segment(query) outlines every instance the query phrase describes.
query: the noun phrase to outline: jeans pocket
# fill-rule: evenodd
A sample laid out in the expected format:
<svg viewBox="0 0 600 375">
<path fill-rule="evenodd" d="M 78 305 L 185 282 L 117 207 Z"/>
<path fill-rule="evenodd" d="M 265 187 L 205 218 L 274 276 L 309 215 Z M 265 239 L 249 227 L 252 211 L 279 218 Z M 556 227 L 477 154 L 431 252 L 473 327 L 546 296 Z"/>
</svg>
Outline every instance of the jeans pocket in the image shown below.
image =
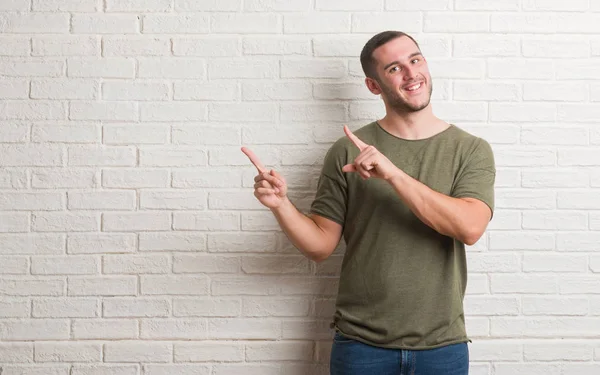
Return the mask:
<svg viewBox="0 0 600 375">
<path fill-rule="evenodd" d="M 335 331 L 335 334 L 333 339 L 336 344 L 340 344 L 349 343 L 355 342 L 356 341 L 352 339 L 345 336 L 338 331 Z"/>
</svg>

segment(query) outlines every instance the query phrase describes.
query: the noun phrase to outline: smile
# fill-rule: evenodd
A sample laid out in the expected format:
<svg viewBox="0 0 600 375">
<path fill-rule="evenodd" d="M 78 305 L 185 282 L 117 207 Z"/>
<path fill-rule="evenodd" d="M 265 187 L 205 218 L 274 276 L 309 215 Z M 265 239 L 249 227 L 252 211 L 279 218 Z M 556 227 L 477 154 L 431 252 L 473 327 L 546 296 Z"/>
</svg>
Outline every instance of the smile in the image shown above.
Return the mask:
<svg viewBox="0 0 600 375">
<path fill-rule="evenodd" d="M 404 89 L 407 91 L 413 92 L 418 90 L 422 87 L 423 83 L 424 82 L 419 82 L 405 87 Z"/>
</svg>

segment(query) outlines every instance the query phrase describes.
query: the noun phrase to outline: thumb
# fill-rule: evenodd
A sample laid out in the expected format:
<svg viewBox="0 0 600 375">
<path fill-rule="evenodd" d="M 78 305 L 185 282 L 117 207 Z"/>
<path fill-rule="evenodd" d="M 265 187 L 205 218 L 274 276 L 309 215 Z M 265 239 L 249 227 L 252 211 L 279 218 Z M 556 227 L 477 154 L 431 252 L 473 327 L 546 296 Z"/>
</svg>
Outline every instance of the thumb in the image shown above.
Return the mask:
<svg viewBox="0 0 600 375">
<path fill-rule="evenodd" d="M 355 172 L 357 171 L 355 166 L 352 164 L 346 164 L 342 169 L 343 172 Z"/>
</svg>

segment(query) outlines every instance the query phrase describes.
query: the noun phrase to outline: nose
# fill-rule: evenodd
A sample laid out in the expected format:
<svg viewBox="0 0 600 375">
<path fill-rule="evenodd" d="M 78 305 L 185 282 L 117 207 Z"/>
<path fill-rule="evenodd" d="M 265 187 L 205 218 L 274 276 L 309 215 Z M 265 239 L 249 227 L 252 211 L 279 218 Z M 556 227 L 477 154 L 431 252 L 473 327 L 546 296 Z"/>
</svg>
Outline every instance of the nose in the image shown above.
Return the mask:
<svg viewBox="0 0 600 375">
<path fill-rule="evenodd" d="M 409 65 L 405 67 L 404 71 L 404 75 L 403 79 L 406 81 L 410 81 L 410 80 L 414 79 L 415 75 L 415 71 L 413 70 L 412 66 Z"/>
</svg>

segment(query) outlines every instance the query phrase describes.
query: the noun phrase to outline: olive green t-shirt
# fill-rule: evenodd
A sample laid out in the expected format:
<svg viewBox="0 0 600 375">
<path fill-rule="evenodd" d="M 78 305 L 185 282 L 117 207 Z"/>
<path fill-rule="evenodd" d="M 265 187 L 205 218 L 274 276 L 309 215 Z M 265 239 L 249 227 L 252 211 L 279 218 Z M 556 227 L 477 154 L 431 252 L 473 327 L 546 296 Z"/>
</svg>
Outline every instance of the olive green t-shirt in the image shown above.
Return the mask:
<svg viewBox="0 0 600 375">
<path fill-rule="evenodd" d="M 341 269 L 340 280 L 333 325 L 344 335 L 374 346 L 417 350 L 433 348 L 468 341 L 465 326 L 463 303 L 467 280 L 467 269 L 465 246 L 462 242 L 438 233 L 415 216 L 401 200 L 390 184 L 380 179 L 363 179 L 356 173 L 342 173 L 342 166 L 352 162 L 359 154 L 359 150 L 346 138 L 341 138 L 331 147 L 326 156 L 315 199 L 311 207 L 312 213 L 329 219 L 342 225 L 346 249 Z M 376 148 L 404 172 L 438 192 L 456 198 L 469 197 L 484 201 L 493 211 L 494 197 L 495 166 L 492 150 L 487 142 L 453 125 L 428 139 L 407 140 L 396 137 L 385 131 L 376 121 L 354 132 L 357 137 Z"/>
</svg>

